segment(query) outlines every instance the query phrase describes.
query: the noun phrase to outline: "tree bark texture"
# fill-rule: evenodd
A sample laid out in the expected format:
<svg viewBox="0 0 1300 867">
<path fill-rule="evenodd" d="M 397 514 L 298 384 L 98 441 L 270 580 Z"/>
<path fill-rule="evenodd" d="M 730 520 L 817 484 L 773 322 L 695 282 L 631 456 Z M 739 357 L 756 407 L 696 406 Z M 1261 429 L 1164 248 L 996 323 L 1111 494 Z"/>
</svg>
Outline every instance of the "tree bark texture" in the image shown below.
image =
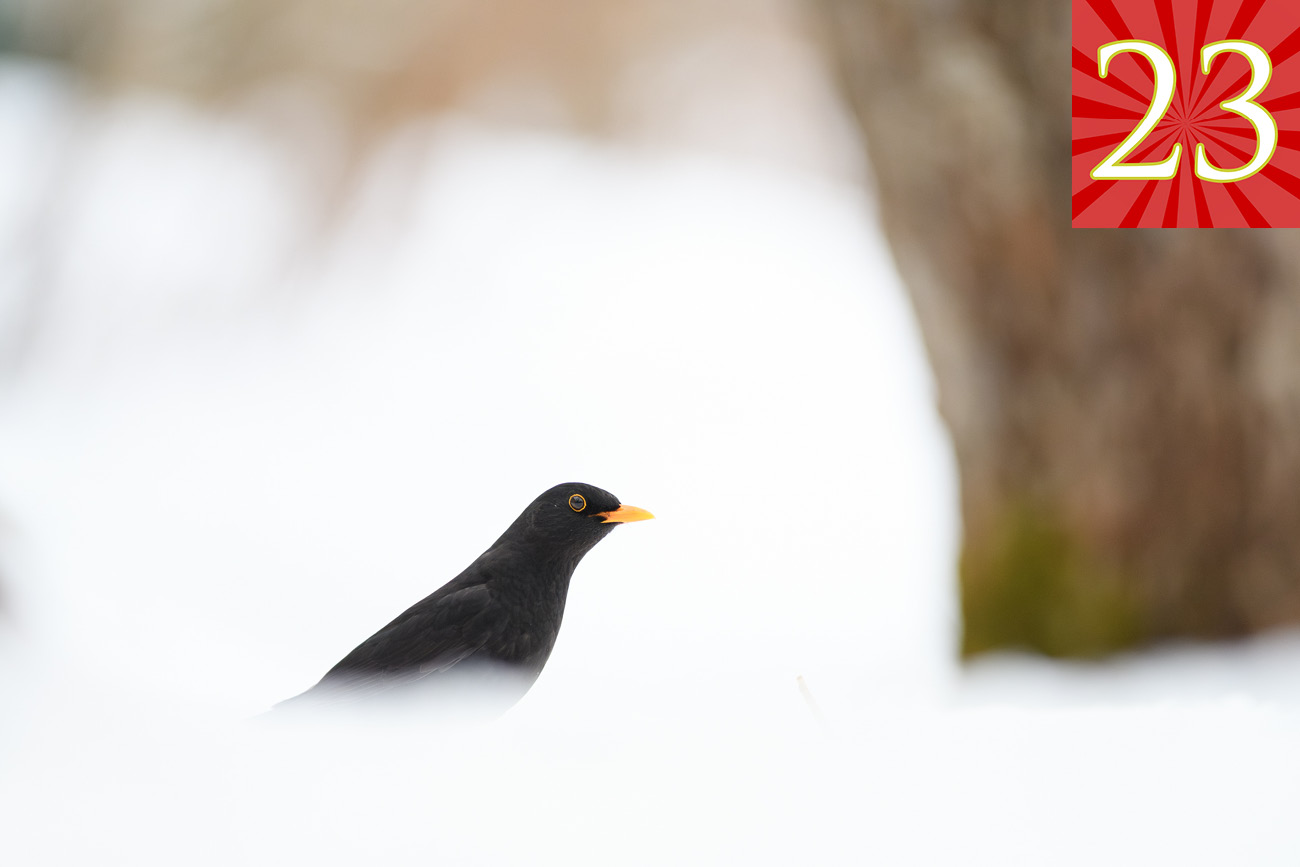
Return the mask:
<svg viewBox="0 0 1300 867">
<path fill-rule="evenodd" d="M 1070 225 L 1070 0 L 815 0 L 846 94 L 865 136 L 886 232 L 916 309 L 939 386 L 940 410 L 951 431 L 960 469 L 964 537 L 960 566 L 964 654 L 1019 646 L 1058 656 L 1093 656 L 1160 639 L 1235 637 L 1300 620 L 1300 233 L 1280 230 L 1071 230 Z"/>
</svg>

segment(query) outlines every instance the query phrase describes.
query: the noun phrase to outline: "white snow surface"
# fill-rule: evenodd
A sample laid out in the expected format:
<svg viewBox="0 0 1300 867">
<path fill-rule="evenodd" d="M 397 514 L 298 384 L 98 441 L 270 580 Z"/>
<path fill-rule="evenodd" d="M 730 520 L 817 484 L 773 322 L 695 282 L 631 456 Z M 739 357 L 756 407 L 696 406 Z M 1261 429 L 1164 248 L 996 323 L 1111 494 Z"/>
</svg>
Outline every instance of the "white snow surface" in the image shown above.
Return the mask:
<svg viewBox="0 0 1300 867">
<path fill-rule="evenodd" d="M 251 122 L 146 98 L 84 103 L 42 71 L 10 66 L 0 76 L 0 279 L 0 330 L 14 341 L 32 309 L 40 326 L 0 399 L 0 564 L 7 609 L 0 627 L 0 860 L 7 864 L 1193 864 L 1292 865 L 1300 855 L 1293 817 L 1300 802 L 1300 639 L 1284 633 L 1234 647 L 1172 648 L 1089 667 L 1002 656 L 960 670 L 955 660 L 956 478 L 919 335 L 863 189 L 801 170 L 440 119 L 405 130 L 372 158 L 329 222 L 313 222 L 305 154 Z M 416 719 L 312 726 L 273 724 L 255 715 L 308 686 L 357 642 L 470 563 L 538 492 L 561 481 L 589 481 L 658 516 L 614 531 L 578 567 L 557 649 L 531 693 L 495 724 L 445 730 Z"/>
</svg>

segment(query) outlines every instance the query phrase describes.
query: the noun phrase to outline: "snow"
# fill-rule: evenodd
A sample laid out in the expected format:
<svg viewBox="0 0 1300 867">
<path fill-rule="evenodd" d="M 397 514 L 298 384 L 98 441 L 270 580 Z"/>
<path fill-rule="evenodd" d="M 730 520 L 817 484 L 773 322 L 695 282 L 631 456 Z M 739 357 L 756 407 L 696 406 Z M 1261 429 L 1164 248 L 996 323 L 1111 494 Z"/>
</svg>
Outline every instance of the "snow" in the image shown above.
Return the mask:
<svg viewBox="0 0 1300 867">
<path fill-rule="evenodd" d="M 275 138 L 252 117 L 217 116 L 151 97 L 86 103 L 41 70 L 13 66 L 0 73 L 0 164 L 25 168 L 0 180 L 0 333 L 19 336 L 23 310 L 40 310 L 40 327 L 0 400 L 0 493 L 7 618 L 0 630 L 2 855 L 8 864 L 516 863 L 1293 864 L 1300 851 L 1288 821 L 1300 799 L 1295 680 L 1300 638 L 1281 634 L 1236 647 L 1176 648 L 1088 667 L 995 657 L 962 671 L 955 662 L 956 473 L 917 331 L 863 189 L 803 169 L 506 128 L 450 116 L 406 128 L 376 153 L 329 221 L 315 221 L 295 139 Z M 556 653 L 530 694 L 502 719 L 485 727 L 440 729 L 413 718 L 347 725 L 275 725 L 255 715 L 304 688 L 363 637 L 468 564 L 539 491 L 564 480 L 597 483 L 658 517 L 614 532 L 578 568 Z M 802 675 L 821 713 L 800 696 Z"/>
</svg>

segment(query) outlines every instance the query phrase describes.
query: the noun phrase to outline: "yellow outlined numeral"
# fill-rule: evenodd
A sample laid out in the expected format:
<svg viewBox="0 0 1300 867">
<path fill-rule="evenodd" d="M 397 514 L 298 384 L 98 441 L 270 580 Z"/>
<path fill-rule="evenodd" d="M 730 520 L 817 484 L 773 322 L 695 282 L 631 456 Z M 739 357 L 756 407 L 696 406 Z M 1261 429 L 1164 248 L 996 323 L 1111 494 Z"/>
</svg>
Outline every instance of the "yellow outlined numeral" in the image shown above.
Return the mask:
<svg viewBox="0 0 1300 867">
<path fill-rule="evenodd" d="M 1194 170 L 1196 175 L 1206 181 L 1221 183 L 1240 181 L 1259 172 L 1271 159 L 1278 143 L 1278 127 L 1269 112 L 1253 100 L 1261 94 L 1271 79 L 1272 68 L 1269 56 L 1263 48 L 1256 44 L 1240 40 L 1226 40 L 1205 45 L 1200 53 L 1202 74 L 1209 75 L 1213 58 L 1224 52 L 1239 53 L 1247 59 L 1251 68 L 1251 82 L 1240 96 L 1220 103 L 1220 108 L 1246 118 L 1256 130 L 1257 144 L 1255 154 L 1249 162 L 1237 169 L 1225 170 L 1213 165 L 1207 158 L 1204 144 L 1197 143 Z"/>
<path fill-rule="evenodd" d="M 1154 73 L 1154 91 L 1150 105 L 1140 122 L 1120 144 L 1089 173 L 1093 179 L 1131 179 L 1154 180 L 1171 179 L 1177 174 L 1182 147 L 1181 143 L 1175 143 L 1168 157 L 1158 162 L 1138 163 L 1122 163 L 1123 159 L 1139 146 L 1162 119 L 1172 102 L 1177 79 L 1174 62 L 1160 46 L 1141 40 L 1123 40 L 1104 44 L 1098 48 L 1098 71 L 1102 78 L 1107 77 L 1110 60 L 1119 54 L 1129 52 L 1140 54 L 1150 62 Z M 1255 101 L 1271 80 L 1272 66 L 1267 52 L 1257 44 L 1241 40 L 1225 40 L 1204 45 L 1201 51 L 1201 72 L 1208 76 L 1214 58 L 1222 53 L 1237 53 L 1245 57 L 1251 66 L 1251 80 L 1246 90 L 1239 96 L 1219 103 L 1221 108 L 1244 118 L 1253 126 L 1258 142 L 1252 160 L 1239 168 L 1226 170 L 1213 165 L 1208 159 L 1204 144 L 1197 142 L 1193 172 L 1203 180 L 1218 183 L 1236 182 L 1250 177 L 1264 168 L 1272 158 L 1278 143 L 1278 128 L 1270 113 Z"/>
<path fill-rule="evenodd" d="M 1174 63 L 1167 53 L 1157 45 L 1140 40 L 1123 40 L 1102 45 L 1098 50 L 1098 66 L 1100 77 L 1107 77 L 1110 60 L 1118 54 L 1129 52 L 1140 54 L 1150 62 L 1154 73 L 1155 87 L 1151 103 L 1140 122 L 1115 150 L 1094 167 L 1090 174 L 1093 179 L 1170 179 L 1176 175 L 1182 148 L 1181 143 L 1175 143 L 1169 157 L 1158 162 L 1140 163 L 1121 163 L 1123 159 L 1141 144 L 1163 117 L 1172 102 L 1177 79 Z"/>
</svg>

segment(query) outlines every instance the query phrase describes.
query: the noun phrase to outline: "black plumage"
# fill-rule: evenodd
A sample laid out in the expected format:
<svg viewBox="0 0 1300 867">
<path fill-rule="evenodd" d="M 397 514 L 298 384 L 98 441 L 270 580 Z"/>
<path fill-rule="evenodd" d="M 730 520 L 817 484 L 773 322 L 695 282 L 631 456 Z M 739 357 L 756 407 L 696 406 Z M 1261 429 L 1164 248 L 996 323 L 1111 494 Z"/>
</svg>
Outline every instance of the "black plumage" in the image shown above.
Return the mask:
<svg viewBox="0 0 1300 867">
<path fill-rule="evenodd" d="M 513 703 L 531 687 L 549 658 L 560 628 L 571 576 L 582 557 L 619 523 L 654 517 L 647 511 L 622 504 L 611 494 L 590 484 L 572 483 L 553 487 L 534 500 L 492 545 L 459 575 L 376 632 L 330 669 L 316 686 L 276 707 L 306 708 L 311 706 L 372 704 L 374 699 L 456 701 L 450 690 L 489 688 L 495 700 Z"/>
</svg>

